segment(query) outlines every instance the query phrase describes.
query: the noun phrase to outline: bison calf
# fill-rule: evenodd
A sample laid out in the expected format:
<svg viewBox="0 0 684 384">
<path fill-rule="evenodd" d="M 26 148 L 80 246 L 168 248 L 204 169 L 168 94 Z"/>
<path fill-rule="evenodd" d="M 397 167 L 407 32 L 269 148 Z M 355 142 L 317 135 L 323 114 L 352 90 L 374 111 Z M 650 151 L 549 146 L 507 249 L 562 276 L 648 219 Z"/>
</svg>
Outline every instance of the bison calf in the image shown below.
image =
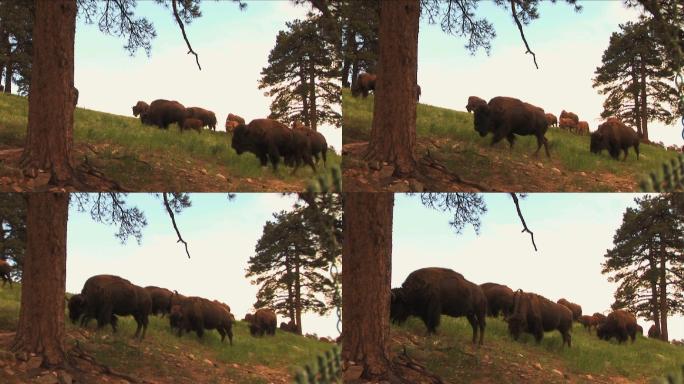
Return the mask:
<svg viewBox="0 0 684 384">
<path fill-rule="evenodd" d="M 195 118 L 188 118 L 184 119 L 181 127 L 181 131 L 193 129 L 199 133 L 201 133 L 202 128 L 204 125 L 203 121 L 199 119 Z"/>
<path fill-rule="evenodd" d="M 466 316 L 473 330 L 472 342 L 476 343 L 479 329 L 479 344 L 483 345 L 484 333 L 486 324 L 487 300 L 481 288 L 477 285 L 465 279 L 461 274 L 447 268 L 424 268 L 411 272 L 400 288 L 391 289 L 391 297 L 390 316 L 392 321 L 401 324 L 410 316 L 416 316 L 422 319 L 426 326 L 429 333 L 435 333 L 440 323 L 440 318 L 442 314 L 454 317 Z"/>
</svg>

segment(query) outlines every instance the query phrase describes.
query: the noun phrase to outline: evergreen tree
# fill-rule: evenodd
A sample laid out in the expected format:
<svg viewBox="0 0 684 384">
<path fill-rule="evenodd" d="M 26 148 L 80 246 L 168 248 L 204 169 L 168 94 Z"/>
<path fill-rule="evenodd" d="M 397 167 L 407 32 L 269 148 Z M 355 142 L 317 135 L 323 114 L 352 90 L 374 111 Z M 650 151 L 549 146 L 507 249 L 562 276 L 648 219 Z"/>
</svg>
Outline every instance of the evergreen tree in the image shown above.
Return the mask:
<svg viewBox="0 0 684 384">
<path fill-rule="evenodd" d="M 12 93 L 12 84 L 19 85 L 18 94 L 28 94 L 28 85 L 30 81 L 30 69 L 32 50 L 32 39 L 33 17 L 35 10 L 34 0 L 0 0 L 0 75 L 4 80 L 4 93 Z"/>
<path fill-rule="evenodd" d="M 616 32 L 611 36 L 609 46 L 603 54 L 601 66 L 596 69 L 593 87 L 600 89 L 601 94 L 607 95 L 601 117 L 614 116 L 633 123 L 641 137 L 648 140 L 648 121 L 660 121 L 670 125 L 678 114 L 678 102 L 677 91 L 671 79 L 672 73 L 666 64 L 666 49 L 654 35 L 653 19 L 643 18 L 640 22 L 620 25 L 620 32 Z"/>
<path fill-rule="evenodd" d="M 339 263 L 341 249 L 330 246 L 326 235 L 320 231 L 321 221 L 328 221 L 329 215 L 336 217 L 342 216 L 339 201 L 335 208 L 326 201 L 319 199 L 318 213 L 313 215 L 308 206 L 298 205 L 290 212 L 282 211 L 274 215 L 274 221 L 269 221 L 265 224 L 262 236 L 255 247 L 255 255 L 250 258 L 246 276 L 252 278 L 252 283 L 260 286 L 254 308 L 272 307 L 276 312 L 290 318 L 301 334 L 301 315 L 305 312 L 324 314 L 330 311 L 331 307 L 336 305 L 340 299 L 334 295 L 335 289 L 335 282 L 328 269 L 331 262 Z"/>
<path fill-rule="evenodd" d="M 23 195 L 15 193 L 4 193 L 0 195 L 0 259 L 8 261 L 14 266 L 12 274 L 14 280 L 20 281 L 23 262 L 23 258 L 26 248 L 26 201 Z"/>
<path fill-rule="evenodd" d="M 609 281 L 618 282 L 619 286 L 615 294 L 614 309 L 626 308 L 639 316 L 653 321 L 663 340 L 668 341 L 667 319 L 671 314 L 684 313 L 684 300 L 682 296 L 684 289 L 684 208 L 684 195 L 672 194 L 653 197 L 646 196 L 635 200 L 637 208 L 628 208 L 623 216 L 623 222 L 616 232 L 613 239 L 614 247 L 606 252 L 602 273 L 610 274 Z"/>
<path fill-rule="evenodd" d="M 343 55 L 342 72 L 342 87 L 349 87 L 354 85 L 360 71 L 374 73 L 377 60 L 378 44 L 378 27 L 380 2 L 376 0 L 345 0 L 340 2 L 340 14 L 342 34 L 342 51 Z"/>
<path fill-rule="evenodd" d="M 288 30 L 279 32 L 275 46 L 269 54 L 268 66 L 262 69 L 262 77 L 259 82 L 259 89 L 267 89 L 267 95 L 274 97 L 271 107 L 271 117 L 289 124 L 296 120 L 303 121 L 305 125 L 314 130 L 321 124 L 328 123 L 337 127 L 341 126 L 341 115 L 333 109 L 340 104 L 340 88 L 338 83 L 340 74 L 339 62 L 334 43 L 323 32 L 324 18 L 310 15 L 305 21 L 298 20 L 287 23 Z"/>
</svg>

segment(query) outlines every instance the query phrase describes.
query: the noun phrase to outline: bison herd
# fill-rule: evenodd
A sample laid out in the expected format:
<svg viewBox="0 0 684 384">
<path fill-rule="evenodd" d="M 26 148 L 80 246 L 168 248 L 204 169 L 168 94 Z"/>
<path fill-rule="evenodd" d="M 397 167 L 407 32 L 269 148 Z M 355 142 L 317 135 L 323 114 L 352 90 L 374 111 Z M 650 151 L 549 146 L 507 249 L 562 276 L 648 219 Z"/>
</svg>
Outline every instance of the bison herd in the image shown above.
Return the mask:
<svg viewBox="0 0 684 384">
<path fill-rule="evenodd" d="M 112 275 L 96 275 L 86 281 L 80 294 L 73 295 L 68 301 L 68 315 L 73 324 L 79 322 L 81 326 L 86 326 L 91 319 L 97 319 L 98 329 L 110 324 L 114 333 L 117 331 L 117 316 L 132 316 L 137 324 L 135 336 L 144 339 L 147 328 L 149 315 L 168 316 L 170 326 L 180 338 L 183 333 L 195 332 L 200 339 L 206 330 L 215 330 L 220 334 L 222 343 L 227 335 L 231 346 L 233 342 L 233 333 L 232 329 L 235 318 L 228 305 L 219 301 L 193 296 L 184 296 L 175 291 L 154 286 L 140 287 L 123 278 Z M 263 308 L 245 316 L 252 336 L 274 335 L 277 321 L 275 311 Z"/>
<path fill-rule="evenodd" d="M 232 138 L 232 147 L 239 155 L 245 152 L 250 152 L 259 158 L 262 166 L 266 166 L 270 162 L 275 172 L 281 160 L 287 165 L 294 167 L 293 173 L 303 164 L 310 166 L 315 171 L 320 158 L 326 165 L 328 146 L 327 141 L 322 134 L 307 127 L 299 121 L 295 121 L 291 128 L 281 122 L 271 119 L 255 119 L 246 125 L 244 118 L 229 112 L 225 125 L 226 131 Z M 165 130 L 172 124 L 177 124 L 182 132 L 186 130 L 194 130 L 200 133 L 205 126 L 215 131 L 217 119 L 214 112 L 198 107 L 191 107 L 187 108 L 177 101 L 158 99 L 149 104 L 143 101 L 138 101 L 132 108 L 133 115 L 140 118 L 142 124 L 156 126 Z"/>
<path fill-rule="evenodd" d="M 545 113 L 543 109 L 515 98 L 498 96 L 493 98 L 488 102 L 476 96 L 469 96 L 466 111 L 474 113 L 474 129 L 483 137 L 490 133 L 493 133 L 492 146 L 506 137 L 512 149 L 515 135 L 524 136 L 536 136 L 538 145 L 535 156 L 543 145 L 549 157 L 548 144 L 545 134 L 549 127 L 557 126 L 580 135 L 590 135 L 590 152 L 596 154 L 606 149 L 612 158 L 617 160 L 621 151 L 624 152 L 623 161 L 627 156 L 629 147 L 634 147 L 638 160 L 640 138 L 635 131 L 616 118 L 610 117 L 603 123 L 599 125 L 597 130 L 590 134 L 589 126 L 586 121 L 580 121 L 578 116 L 574 113 L 563 110 L 558 118 L 550 113 Z"/>
<path fill-rule="evenodd" d="M 391 321 L 401 324 L 411 316 L 419 317 L 424 323 L 429 334 L 434 333 L 439 325 L 441 315 L 456 317 L 466 317 L 472 328 L 472 343 L 483 344 L 486 321 L 485 316 L 498 317 L 500 313 L 508 325 L 509 334 L 517 341 L 521 333 L 532 334 L 538 344 L 542 340 L 545 332 L 557 331 L 562 335 L 563 345 L 571 346 L 571 331 L 573 322 L 579 322 L 590 332 L 594 328 L 599 339 L 608 340 L 615 337 L 620 344 L 630 338 L 633 342 L 641 327 L 637 324 L 635 316 L 624 310 L 614 310 L 607 316 L 597 312 L 590 316 L 582 314 L 582 307 L 563 298 L 555 302 L 535 293 L 519 290 L 515 291 L 505 285 L 490 282 L 478 285 L 469 281 L 461 274 L 450 269 L 433 267 L 416 270 L 409 275 L 400 288 L 391 289 L 390 314 Z"/>
</svg>

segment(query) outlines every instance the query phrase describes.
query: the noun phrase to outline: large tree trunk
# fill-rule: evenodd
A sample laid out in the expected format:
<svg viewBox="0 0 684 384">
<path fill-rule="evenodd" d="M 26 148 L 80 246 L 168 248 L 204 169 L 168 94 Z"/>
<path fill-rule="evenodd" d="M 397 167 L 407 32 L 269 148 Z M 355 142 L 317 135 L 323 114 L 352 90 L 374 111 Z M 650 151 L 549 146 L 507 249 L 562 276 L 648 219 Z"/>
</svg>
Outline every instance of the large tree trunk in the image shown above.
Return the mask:
<svg viewBox="0 0 684 384">
<path fill-rule="evenodd" d="M 660 310 L 659 306 L 658 283 L 658 267 L 657 263 L 655 259 L 649 259 L 649 276 L 651 287 L 651 312 L 656 329 L 660 334 L 660 316 L 659 314 Z"/>
<path fill-rule="evenodd" d="M 640 90 L 639 83 L 639 79 L 637 71 L 637 64 L 634 60 L 631 67 L 632 81 L 632 93 L 634 105 L 634 114 L 633 112 L 634 120 L 634 124 L 637 130 L 637 132 L 640 138 L 644 138 L 643 136 L 641 120 L 640 101 L 639 96 Z"/>
<path fill-rule="evenodd" d="M 416 139 L 416 105 L 415 88 L 417 81 L 418 30 L 420 13 L 419 0 L 385 0 L 380 2 L 379 36 L 379 57 L 377 69 L 377 78 L 374 94 L 374 109 L 372 129 L 366 158 L 388 162 L 395 165 L 394 175 L 400 177 L 412 174 L 416 166 L 414 151 Z"/>
<path fill-rule="evenodd" d="M 641 129 L 644 139 L 648 140 L 648 117 L 647 95 L 646 72 L 646 67 L 645 60 L 646 59 L 642 58 L 640 68 L 640 85 L 641 101 L 640 99 L 641 107 L 640 106 L 641 114 Z"/>
<path fill-rule="evenodd" d="M 316 91 L 316 74 L 315 65 L 312 59 L 309 65 L 309 122 L 310 123 L 309 128 L 317 132 L 317 114 Z"/>
<path fill-rule="evenodd" d="M 306 63 L 302 62 L 298 65 L 300 66 L 299 71 L 299 75 L 302 89 L 301 93 L 302 101 L 302 111 L 301 116 L 303 120 L 304 125 L 310 126 L 309 115 L 309 103 L 307 89 L 306 90 L 308 83 L 305 68 L 305 64 Z"/>
<path fill-rule="evenodd" d="M 51 184 L 56 185 L 70 184 L 74 175 L 71 160 L 71 154 L 73 143 L 73 130 L 74 96 L 73 91 L 74 69 L 74 44 L 76 9 L 76 0 L 36 0 L 35 20 L 33 32 L 33 51 L 31 81 L 29 97 L 29 105 L 28 128 L 22 162 L 26 176 L 35 177 L 38 169 L 51 170 Z"/>
<path fill-rule="evenodd" d="M 295 311 L 297 331 L 298 334 L 302 334 L 301 317 L 302 313 L 301 294 L 301 285 L 300 278 L 301 280 L 300 267 L 300 256 L 297 254 L 295 264 Z"/>
<path fill-rule="evenodd" d="M 392 230 L 394 195 L 390 193 L 347 193 L 344 200 L 344 230 L 342 268 L 342 284 L 343 288 L 342 303 L 343 310 L 342 325 L 342 357 L 345 362 L 352 361 L 363 366 L 362 378 L 372 380 L 391 380 L 392 376 L 389 352 L 389 335 L 390 327 L 389 314 L 391 274 Z"/>
<path fill-rule="evenodd" d="M 24 258 L 21 303 L 16 335 L 12 350 L 19 352 L 34 353 L 43 357 L 43 366 L 57 366 L 64 363 L 65 353 L 65 325 L 64 321 L 65 303 L 66 253 L 68 209 L 69 195 L 65 193 L 29 193 L 28 197 L 27 212 L 27 230 L 26 253 Z"/>
<path fill-rule="evenodd" d="M 659 269 L 660 299 L 660 337 L 664 342 L 669 340 L 667 320 L 668 316 L 667 287 L 668 283 L 667 278 L 667 271 L 666 267 L 667 255 L 664 246 L 661 250 L 661 257 Z"/>
<path fill-rule="evenodd" d="M 5 49 L 5 53 L 7 58 L 5 62 L 5 80 L 4 93 L 11 93 L 12 85 L 13 69 L 12 60 L 11 62 L 12 54 L 12 50 L 9 33 L 3 36 L 3 42 L 6 44 Z"/>
</svg>

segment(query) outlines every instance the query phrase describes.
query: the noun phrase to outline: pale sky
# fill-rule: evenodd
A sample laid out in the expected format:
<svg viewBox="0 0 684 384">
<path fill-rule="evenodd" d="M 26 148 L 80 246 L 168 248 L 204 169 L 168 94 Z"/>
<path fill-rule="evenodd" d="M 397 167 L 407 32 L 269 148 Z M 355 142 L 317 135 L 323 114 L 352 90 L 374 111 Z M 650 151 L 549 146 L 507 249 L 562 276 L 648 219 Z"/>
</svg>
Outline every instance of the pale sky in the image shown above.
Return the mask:
<svg viewBox="0 0 684 384">
<path fill-rule="evenodd" d="M 508 194 L 485 194 L 488 211 L 482 218 L 481 234 L 476 236 L 471 226 L 466 227 L 460 236 L 447 224 L 452 216 L 423 207 L 419 196 L 395 195 L 392 273 L 392 287 L 398 287 L 413 270 L 428 267 L 446 267 L 462 273 L 466 279 L 478 284 L 493 282 L 507 285 L 514 290 L 521 289 L 541 294 L 554 302 L 563 297 L 582 306 L 583 314 L 609 311 L 617 284 L 608 282 L 607 276 L 601 274 L 601 264 L 607 249 L 612 248 L 613 235 L 622 222 L 622 216 L 627 206 L 634 206 L 633 200 L 636 194 L 616 193 L 601 194 L 587 193 L 532 193 L 520 204 L 527 225 L 534 233 L 538 251 L 534 251 L 529 235 L 521 232 L 522 226 L 516 212 L 514 203 Z M 669 317 L 669 339 L 684 339 L 684 317 Z M 652 323 L 638 318 L 646 333 Z"/>
<path fill-rule="evenodd" d="M 95 25 L 87 25 L 82 19 L 77 22 L 75 53 L 75 84 L 79 91 L 79 107 L 128 116 L 132 116 L 131 107 L 139 100 L 150 102 L 159 98 L 179 101 L 187 107 L 198 106 L 214 111 L 218 120 L 217 129 L 223 130 L 225 120 L 229 112 L 243 116 L 247 121 L 268 116 L 271 100 L 257 86 L 261 70 L 266 66 L 270 50 L 274 47 L 277 33 L 286 28 L 285 22 L 304 18 L 310 6 L 294 6 L 291 1 L 248 1 L 246 10 L 241 11 L 234 2 L 201 2 L 202 15 L 185 28 L 193 48 L 199 55 L 202 71 L 198 70 L 193 55 L 187 55 L 187 48 L 171 11 L 151 1 L 139 1 L 134 14 L 147 17 L 156 28 L 157 36 L 152 42 L 151 57 L 147 57 L 144 50 L 140 50 L 132 58 L 123 48 L 126 41 L 122 38 L 104 35 Z M 321 125 L 318 129 L 338 152 L 341 147 L 341 129 Z"/>
<path fill-rule="evenodd" d="M 582 12 L 576 14 L 570 5 L 560 1 L 554 5 L 550 2 L 540 2 L 539 10 L 540 18 L 531 22 L 524 30 L 528 43 L 536 54 L 539 70 L 534 67 L 531 55 L 527 54 L 518 30 L 510 14 L 490 2 L 481 2 L 476 14 L 479 18 L 485 16 L 494 26 L 497 36 L 493 41 L 490 57 L 482 50 L 472 57 L 464 47 L 466 40 L 445 34 L 438 25 L 429 25 L 427 20 L 421 20 L 419 38 L 418 67 L 418 82 L 422 87 L 421 103 L 464 111 L 468 96 L 475 95 L 487 100 L 497 96 L 511 96 L 536 105 L 557 116 L 564 109 L 577 113 L 581 119 L 588 122 L 591 130 L 595 130 L 600 122 L 600 115 L 605 97 L 592 87 L 592 79 L 596 68 L 601 65 L 601 57 L 608 44 L 611 33 L 619 30 L 618 25 L 637 18 L 637 10 L 624 8 L 622 1 L 579 1 L 584 8 Z M 671 126 L 649 122 L 649 135 L 652 141 L 662 141 L 668 144 L 683 145 L 681 122 Z"/>
<path fill-rule="evenodd" d="M 140 286 L 154 285 L 178 291 L 182 294 L 220 300 L 228 304 L 238 320 L 242 319 L 247 312 L 252 310 L 258 288 L 245 277 L 248 258 L 254 255 L 254 248 L 262 233 L 263 225 L 272 218 L 272 213 L 290 209 L 294 201 L 293 197 L 264 193 L 240 193 L 233 201 L 228 201 L 225 194 L 191 194 L 192 206 L 176 216 L 178 226 L 189 247 L 192 259 L 188 259 L 181 244 L 176 243 L 177 238 L 161 200 L 149 194 L 131 194 L 128 198 L 131 205 L 137 206 L 146 214 L 148 225 L 143 231 L 143 242 L 139 246 L 133 238 L 123 245 L 113 236 L 118 228 L 101 224 L 95 224 L 88 213 L 81 213 L 71 206 L 68 226 L 67 257 L 67 292 L 79 293 L 88 277 L 99 274 L 112 274 L 121 276 Z M 336 329 L 337 318 L 333 310 L 329 315 L 321 316 L 307 313 L 302 316 L 303 332 L 336 338 L 339 334 Z M 278 314 L 278 324 L 285 319 Z"/>
</svg>

